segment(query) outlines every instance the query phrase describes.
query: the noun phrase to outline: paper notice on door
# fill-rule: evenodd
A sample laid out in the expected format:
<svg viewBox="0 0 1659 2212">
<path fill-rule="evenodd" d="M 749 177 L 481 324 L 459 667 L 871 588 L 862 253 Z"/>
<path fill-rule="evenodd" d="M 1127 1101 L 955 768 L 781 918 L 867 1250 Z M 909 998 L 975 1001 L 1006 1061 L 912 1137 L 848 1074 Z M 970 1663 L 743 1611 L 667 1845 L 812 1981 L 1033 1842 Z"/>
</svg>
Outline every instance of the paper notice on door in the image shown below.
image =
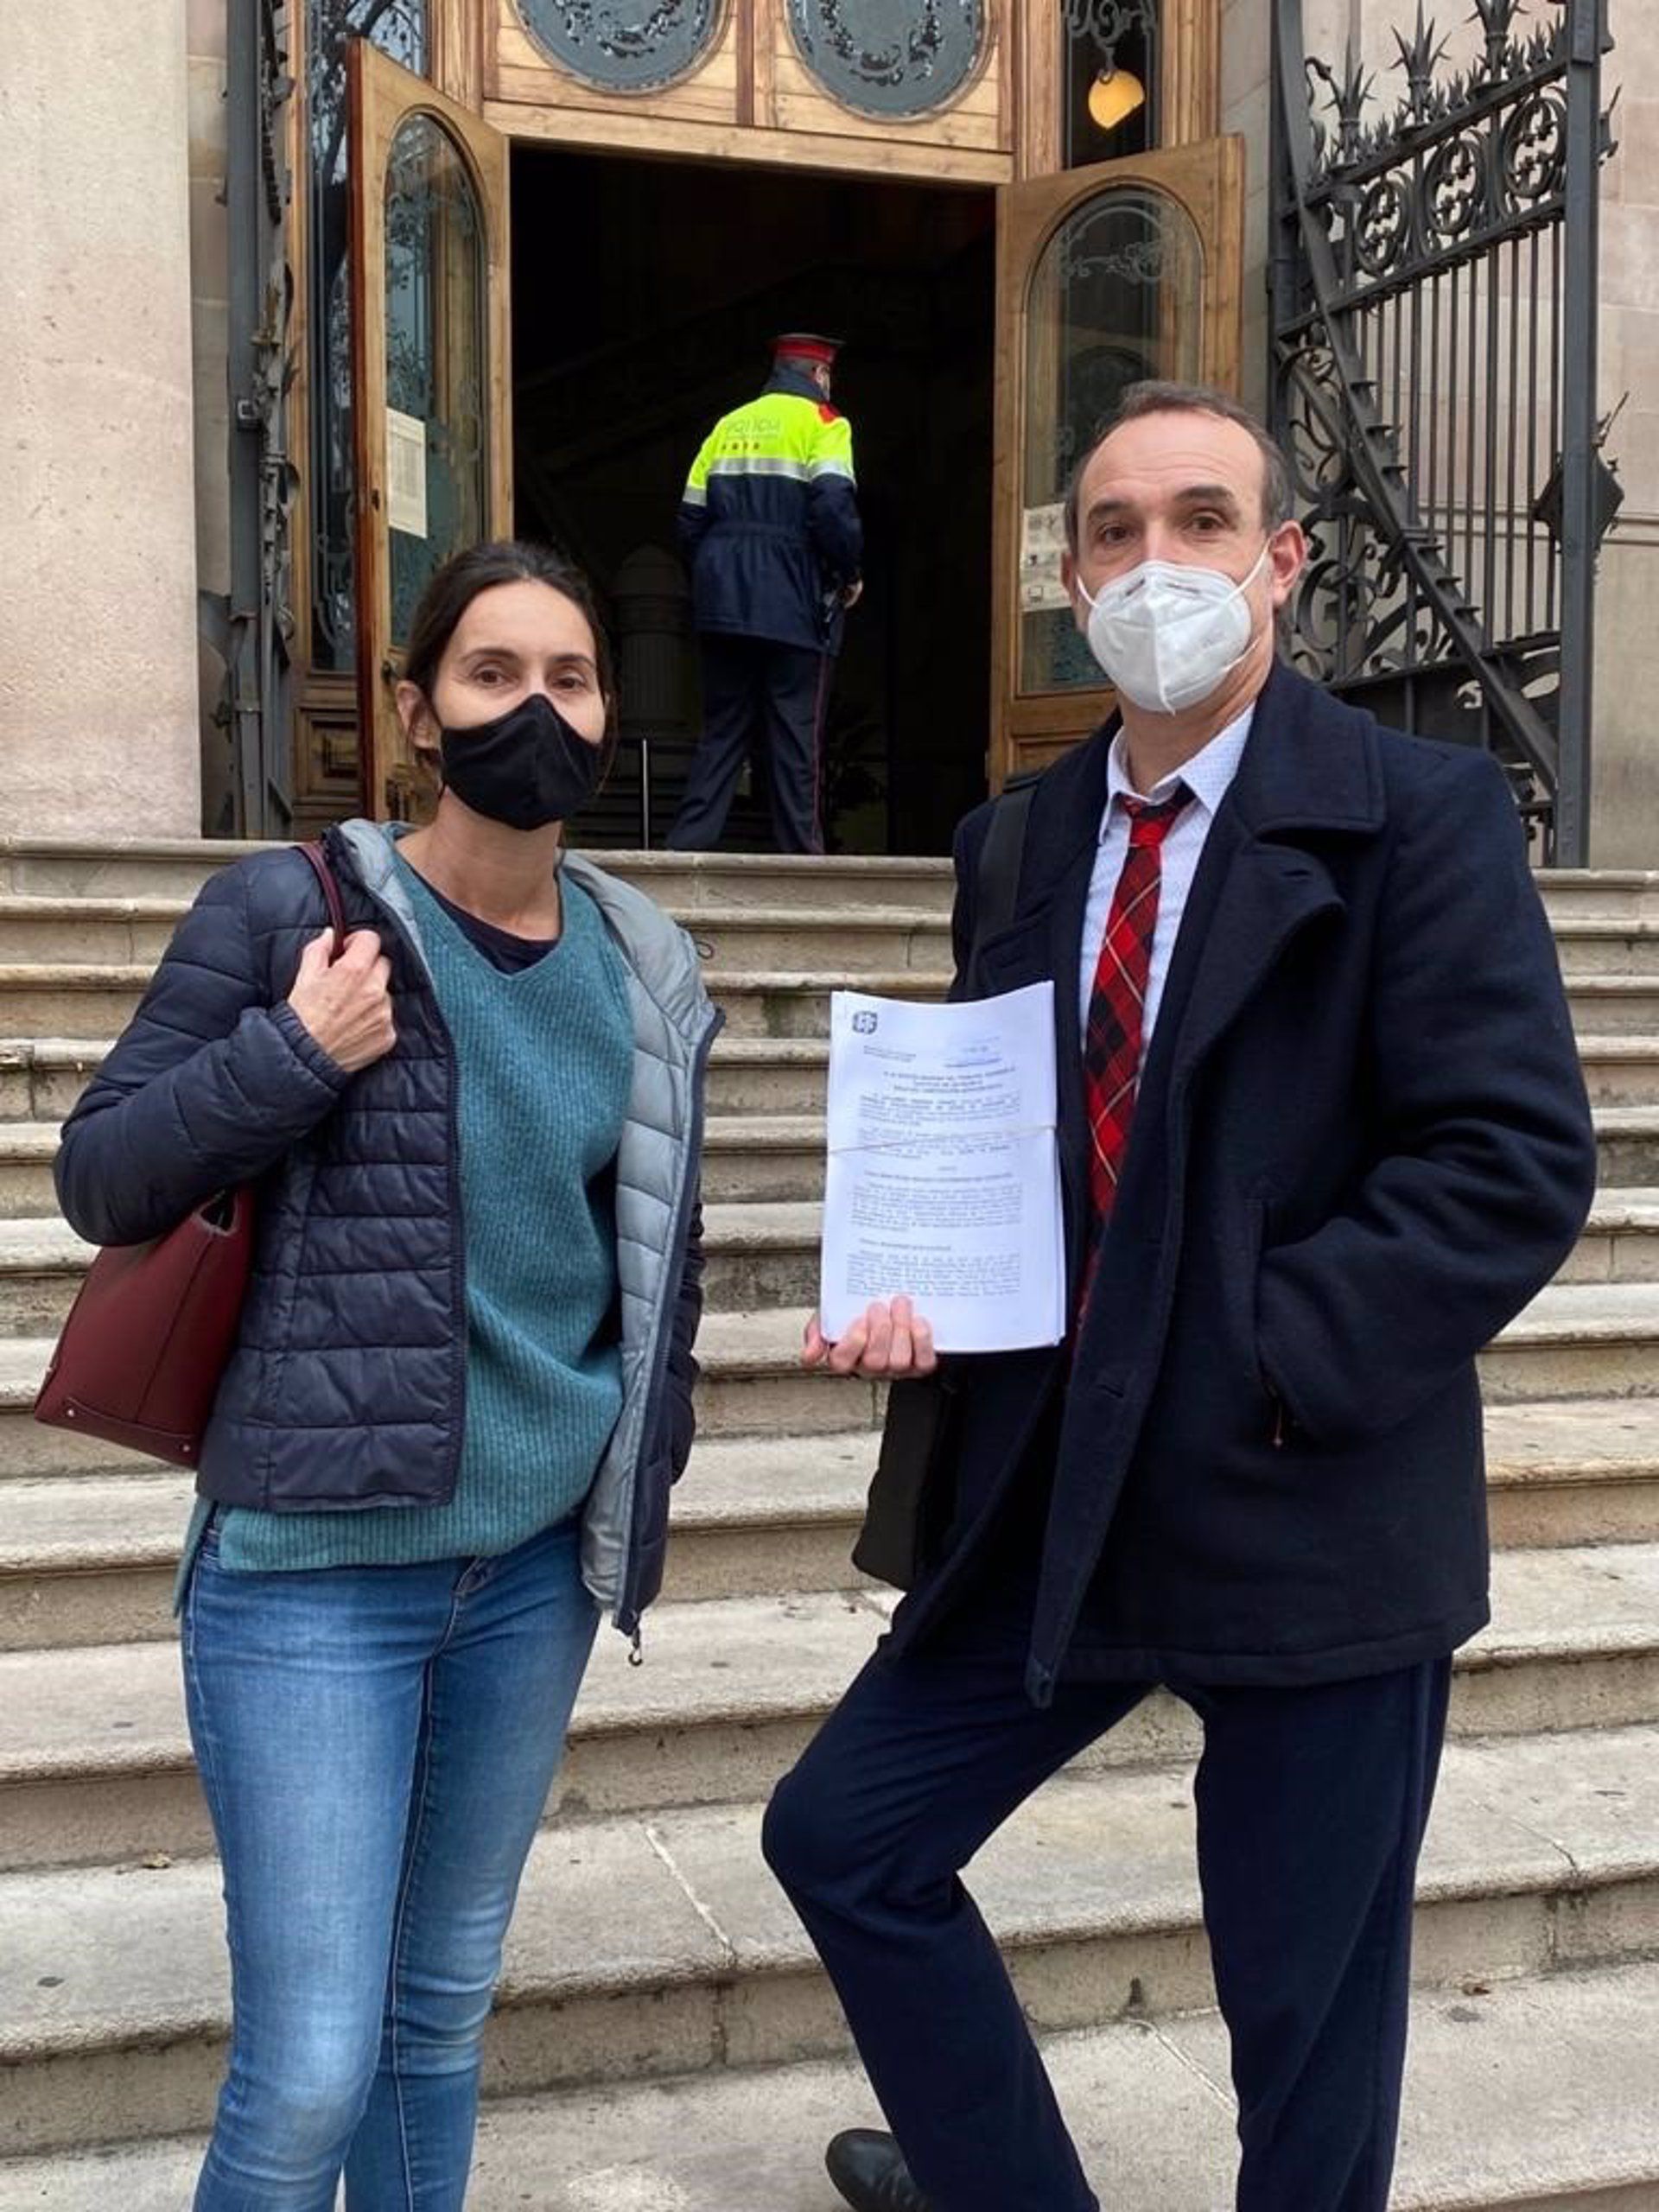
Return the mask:
<svg viewBox="0 0 1659 2212">
<path fill-rule="evenodd" d="M 1068 607 L 1070 601 L 1061 578 L 1060 565 L 1065 545 L 1064 505 L 1058 502 L 1025 509 L 1022 513 L 1019 570 L 1020 606 L 1025 612 Z"/>
<path fill-rule="evenodd" d="M 873 1300 L 907 1294 L 932 1326 L 937 1347 L 951 1352 L 1011 1350 L 1058 1342 L 1065 1329 L 1065 1291 L 1056 1122 L 1053 985 L 1046 981 L 988 1001 L 925 1006 L 843 991 L 832 994 L 826 1185 L 821 1265 L 821 1315 L 825 1336 L 837 1338 Z"/>
<path fill-rule="evenodd" d="M 390 529 L 424 540 L 429 535 L 426 480 L 426 431 L 423 421 L 388 407 L 386 413 L 387 479 L 387 518 Z"/>
</svg>

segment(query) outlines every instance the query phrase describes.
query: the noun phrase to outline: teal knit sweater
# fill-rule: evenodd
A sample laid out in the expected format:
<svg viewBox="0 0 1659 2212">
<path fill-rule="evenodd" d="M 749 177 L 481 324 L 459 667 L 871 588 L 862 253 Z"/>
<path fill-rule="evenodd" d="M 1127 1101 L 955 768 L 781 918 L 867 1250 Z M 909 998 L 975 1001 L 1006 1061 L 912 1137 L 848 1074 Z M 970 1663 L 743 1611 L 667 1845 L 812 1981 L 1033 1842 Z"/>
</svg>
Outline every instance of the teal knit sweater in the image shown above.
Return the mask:
<svg viewBox="0 0 1659 2212">
<path fill-rule="evenodd" d="M 231 1510 L 220 1514 L 220 1564 L 233 1571 L 288 1570 L 501 1554 L 576 1511 L 584 1501 L 620 1407 L 622 1390 L 612 1314 L 617 1288 L 611 1172 L 630 1092 L 633 1039 L 625 966 L 591 898 L 564 878 L 563 933 L 556 945 L 531 966 L 505 974 L 474 947 L 410 868 L 398 869 L 412 902 L 455 1056 L 467 1281 L 467 1348 L 466 1433 L 455 1497 L 442 1507 L 293 1514 Z"/>
</svg>

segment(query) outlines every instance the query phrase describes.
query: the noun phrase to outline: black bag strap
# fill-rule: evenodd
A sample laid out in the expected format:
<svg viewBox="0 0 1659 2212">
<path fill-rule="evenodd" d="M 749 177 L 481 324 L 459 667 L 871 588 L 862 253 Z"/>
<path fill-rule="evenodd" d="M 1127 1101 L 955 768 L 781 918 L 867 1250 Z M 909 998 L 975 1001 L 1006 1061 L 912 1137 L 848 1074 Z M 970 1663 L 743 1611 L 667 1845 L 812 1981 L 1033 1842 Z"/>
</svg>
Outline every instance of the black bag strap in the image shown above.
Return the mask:
<svg viewBox="0 0 1659 2212">
<path fill-rule="evenodd" d="M 339 885 L 320 842 L 312 841 L 301 843 L 296 849 L 307 860 L 316 876 L 322 891 L 334 938 L 332 957 L 337 960 L 344 950 L 347 930 Z"/>
<path fill-rule="evenodd" d="M 969 957 L 970 971 L 982 945 L 1013 918 L 1017 896 L 1026 830 L 1040 772 L 1032 772 L 1009 780 L 995 802 L 980 852 L 976 884 L 976 931 Z"/>
</svg>

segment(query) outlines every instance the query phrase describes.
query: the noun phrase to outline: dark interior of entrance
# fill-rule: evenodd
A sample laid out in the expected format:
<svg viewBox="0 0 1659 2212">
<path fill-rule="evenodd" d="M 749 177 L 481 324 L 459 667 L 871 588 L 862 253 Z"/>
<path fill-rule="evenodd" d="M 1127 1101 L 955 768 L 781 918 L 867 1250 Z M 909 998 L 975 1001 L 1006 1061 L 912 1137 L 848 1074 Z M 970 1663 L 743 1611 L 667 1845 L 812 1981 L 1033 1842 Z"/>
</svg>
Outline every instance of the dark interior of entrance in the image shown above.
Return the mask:
<svg viewBox="0 0 1659 2212">
<path fill-rule="evenodd" d="M 989 717 L 994 196 L 989 191 L 607 156 L 519 145 L 512 169 L 515 498 L 520 531 L 563 544 L 585 565 L 605 597 L 619 651 L 622 745 L 608 791 L 585 832 L 587 842 L 638 845 L 643 828 L 641 767 L 649 763 L 651 842 L 664 842 L 698 730 L 697 659 L 686 579 L 676 550 L 675 514 L 688 466 L 712 421 L 760 389 L 773 334 L 804 327 L 845 339 L 834 396 L 853 423 L 866 550 L 866 588 L 835 675 L 825 738 L 826 822 L 831 850 L 925 854 L 947 851 L 953 823 L 985 791 Z M 728 823 L 728 849 L 767 845 L 763 777 L 756 772 Z"/>
</svg>

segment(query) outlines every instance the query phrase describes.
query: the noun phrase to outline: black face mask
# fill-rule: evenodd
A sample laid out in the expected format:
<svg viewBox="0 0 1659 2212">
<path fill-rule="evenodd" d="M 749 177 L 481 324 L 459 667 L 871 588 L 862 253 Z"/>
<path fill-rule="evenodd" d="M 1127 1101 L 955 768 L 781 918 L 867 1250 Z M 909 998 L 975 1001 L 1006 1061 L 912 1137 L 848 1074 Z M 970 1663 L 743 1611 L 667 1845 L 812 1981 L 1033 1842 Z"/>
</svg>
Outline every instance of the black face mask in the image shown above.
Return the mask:
<svg viewBox="0 0 1659 2212">
<path fill-rule="evenodd" d="M 543 694 L 537 692 L 497 718 L 481 724 L 441 730 L 441 754 L 444 784 L 474 812 L 519 830 L 534 830 L 570 817 L 591 798 L 600 775 L 604 747 L 585 741 Z"/>
</svg>

